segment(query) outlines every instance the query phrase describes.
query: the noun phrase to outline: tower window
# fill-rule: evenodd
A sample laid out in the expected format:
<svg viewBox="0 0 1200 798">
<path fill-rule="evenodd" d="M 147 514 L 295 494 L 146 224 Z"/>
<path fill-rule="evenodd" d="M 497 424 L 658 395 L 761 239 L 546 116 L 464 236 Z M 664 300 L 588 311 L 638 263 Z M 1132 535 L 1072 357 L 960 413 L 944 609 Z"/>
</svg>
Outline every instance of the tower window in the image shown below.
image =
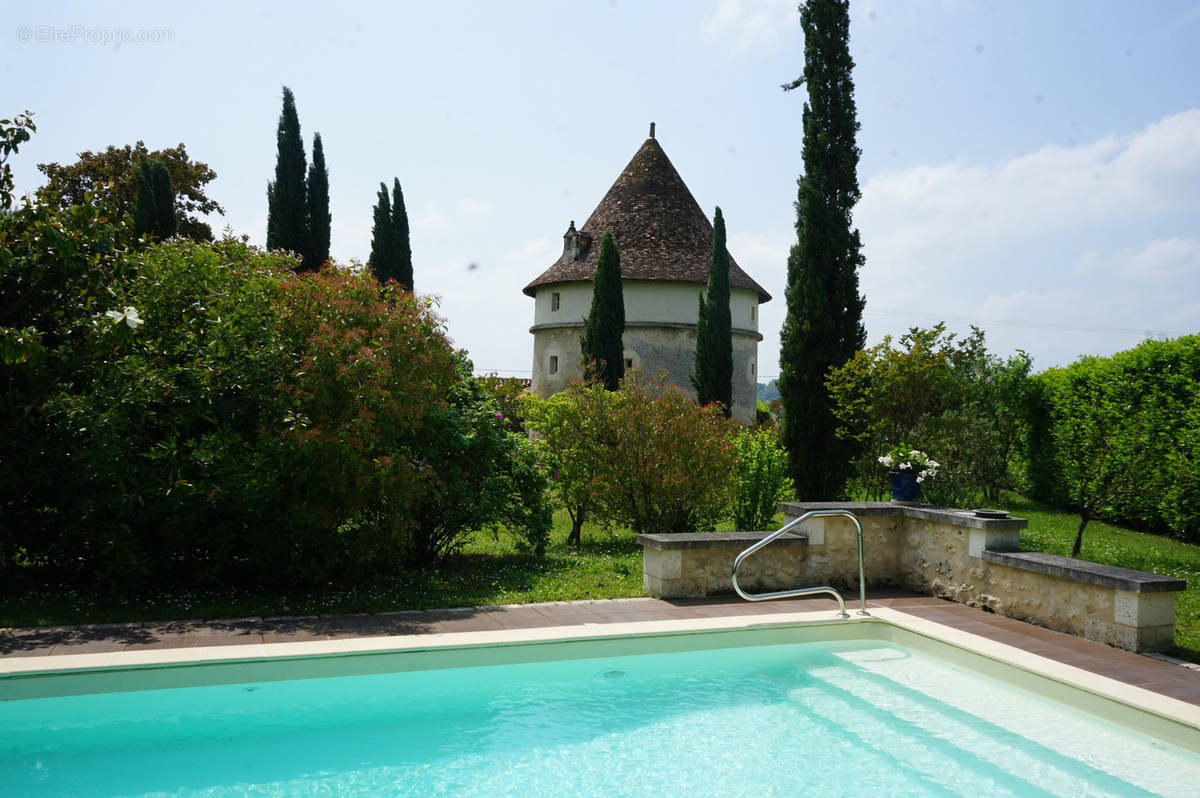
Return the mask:
<svg viewBox="0 0 1200 798">
<path fill-rule="evenodd" d="M 625 370 L 632 370 L 633 366 L 633 358 L 624 358 L 624 366 Z"/>
<path fill-rule="evenodd" d="M 749 365 L 750 369 L 750 374 L 753 378 L 756 372 L 755 371 L 756 365 L 754 361 L 750 361 Z"/>
<path fill-rule="evenodd" d="M 560 292 L 553 292 L 551 295 L 551 311 L 554 312 L 558 311 L 560 309 L 561 301 Z"/>
<path fill-rule="evenodd" d="M 556 374 L 558 371 L 558 356 L 550 356 L 549 363 L 549 374 Z"/>
<path fill-rule="evenodd" d="M 755 321 L 756 315 L 756 307 L 751 305 L 750 310 L 750 319 L 752 322 Z"/>
</svg>

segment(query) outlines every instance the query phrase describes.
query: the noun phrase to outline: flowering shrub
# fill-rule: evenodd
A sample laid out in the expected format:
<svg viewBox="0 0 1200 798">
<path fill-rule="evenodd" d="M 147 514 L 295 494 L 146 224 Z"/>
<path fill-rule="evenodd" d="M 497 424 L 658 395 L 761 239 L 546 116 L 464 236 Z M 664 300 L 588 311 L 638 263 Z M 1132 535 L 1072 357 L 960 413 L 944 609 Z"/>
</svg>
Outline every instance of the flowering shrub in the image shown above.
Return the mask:
<svg viewBox="0 0 1200 798">
<path fill-rule="evenodd" d="M 589 385 L 574 386 L 545 402 L 531 402 L 528 411 L 530 426 L 542 436 L 540 444 L 554 475 L 551 479 L 559 498 L 578 519 L 586 512 L 590 518 L 618 523 L 641 533 L 700 531 L 714 528 L 717 521 L 727 515 L 730 497 L 730 478 L 735 460 L 736 423 L 725 418 L 718 405 L 702 407 L 679 390 L 660 380 L 643 381 L 634 371 L 614 393 Z"/>
<path fill-rule="evenodd" d="M 522 434 L 513 431 L 508 415 L 498 409 L 484 384 L 472 376 L 473 366 L 462 351 L 456 357 L 457 375 L 444 403 L 432 412 L 412 454 L 430 486 L 411 509 L 415 526 L 405 553 L 409 564 L 427 565 L 459 547 L 463 536 L 471 530 L 504 528 L 516 534 L 530 548 L 542 553 L 552 524 L 552 513 L 547 496 L 547 480 L 533 444 Z"/>
<path fill-rule="evenodd" d="M 663 533 L 711 530 L 727 514 L 731 474 L 735 458 L 734 438 L 739 425 L 726 418 L 717 404 L 702 407 L 677 388 L 659 380 L 642 381 L 636 373 L 624 380 L 614 399 L 612 427 L 606 431 L 611 445 L 609 456 L 602 465 L 602 486 L 598 502 L 603 516 L 629 527 L 638 533 Z"/>
<path fill-rule="evenodd" d="M 928 455 L 920 450 L 912 449 L 906 445 L 899 445 L 877 458 L 878 462 L 890 471 L 905 472 L 917 472 L 917 483 L 936 476 L 941 464 L 928 457 Z"/>
</svg>

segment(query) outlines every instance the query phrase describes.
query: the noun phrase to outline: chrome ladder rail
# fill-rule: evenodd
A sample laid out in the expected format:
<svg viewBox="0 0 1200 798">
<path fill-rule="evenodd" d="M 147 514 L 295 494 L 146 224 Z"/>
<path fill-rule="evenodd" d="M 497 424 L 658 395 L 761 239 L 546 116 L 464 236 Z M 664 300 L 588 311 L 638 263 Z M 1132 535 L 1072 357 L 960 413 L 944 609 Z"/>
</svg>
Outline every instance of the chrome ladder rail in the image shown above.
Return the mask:
<svg viewBox="0 0 1200 798">
<path fill-rule="evenodd" d="M 749 601 L 760 601 L 772 599 L 826 593 L 833 595 L 837 599 L 840 609 L 838 617 L 849 618 L 843 598 L 839 592 L 832 587 L 826 586 L 777 591 L 758 594 L 748 594 L 738 584 L 738 571 L 742 562 L 748 557 L 809 519 L 819 517 L 847 517 L 854 523 L 857 533 L 859 576 L 860 608 L 857 615 L 870 617 L 865 605 L 865 581 L 863 559 L 863 537 L 861 524 L 851 512 L 844 510 L 812 510 L 801 516 L 739 554 L 735 559 L 732 571 L 732 580 L 733 586 L 738 595 Z"/>
</svg>

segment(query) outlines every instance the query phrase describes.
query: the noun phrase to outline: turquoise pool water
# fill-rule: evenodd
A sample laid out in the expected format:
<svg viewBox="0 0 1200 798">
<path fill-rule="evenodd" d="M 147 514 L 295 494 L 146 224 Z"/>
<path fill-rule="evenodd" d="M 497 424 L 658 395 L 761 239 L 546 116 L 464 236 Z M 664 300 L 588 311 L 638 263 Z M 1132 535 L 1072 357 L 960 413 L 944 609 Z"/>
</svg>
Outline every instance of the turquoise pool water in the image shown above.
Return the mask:
<svg viewBox="0 0 1200 798">
<path fill-rule="evenodd" d="M 0 703 L 0 792 L 7 796 L 475 795 L 564 796 L 710 796 L 725 795 L 1006 796 L 1195 795 L 1200 781 L 1200 756 L 889 643 L 863 642 L 774 645 L 421 671 L 15 700 Z"/>
</svg>

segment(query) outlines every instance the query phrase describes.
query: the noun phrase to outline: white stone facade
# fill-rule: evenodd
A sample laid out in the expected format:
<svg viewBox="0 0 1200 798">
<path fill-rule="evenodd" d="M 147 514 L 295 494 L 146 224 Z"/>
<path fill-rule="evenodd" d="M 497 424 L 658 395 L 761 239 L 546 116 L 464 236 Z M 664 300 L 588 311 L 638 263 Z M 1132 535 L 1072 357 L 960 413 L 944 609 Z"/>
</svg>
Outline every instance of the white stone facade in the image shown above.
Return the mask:
<svg viewBox="0 0 1200 798">
<path fill-rule="evenodd" d="M 694 373 L 698 302 L 705 286 L 689 283 L 625 280 L 623 284 L 626 324 L 623 340 L 626 362 L 651 377 L 664 370 L 669 381 L 694 397 L 689 377 Z M 539 286 L 535 291 L 534 346 L 531 391 L 543 398 L 563 390 L 570 382 L 582 379 L 580 338 L 592 298 L 592 282 L 572 282 Z M 758 345 L 762 338 L 758 331 L 758 296 L 750 290 L 732 289 L 730 303 L 733 338 L 733 406 L 730 414 L 742 424 L 753 424 L 757 399 Z"/>
</svg>

